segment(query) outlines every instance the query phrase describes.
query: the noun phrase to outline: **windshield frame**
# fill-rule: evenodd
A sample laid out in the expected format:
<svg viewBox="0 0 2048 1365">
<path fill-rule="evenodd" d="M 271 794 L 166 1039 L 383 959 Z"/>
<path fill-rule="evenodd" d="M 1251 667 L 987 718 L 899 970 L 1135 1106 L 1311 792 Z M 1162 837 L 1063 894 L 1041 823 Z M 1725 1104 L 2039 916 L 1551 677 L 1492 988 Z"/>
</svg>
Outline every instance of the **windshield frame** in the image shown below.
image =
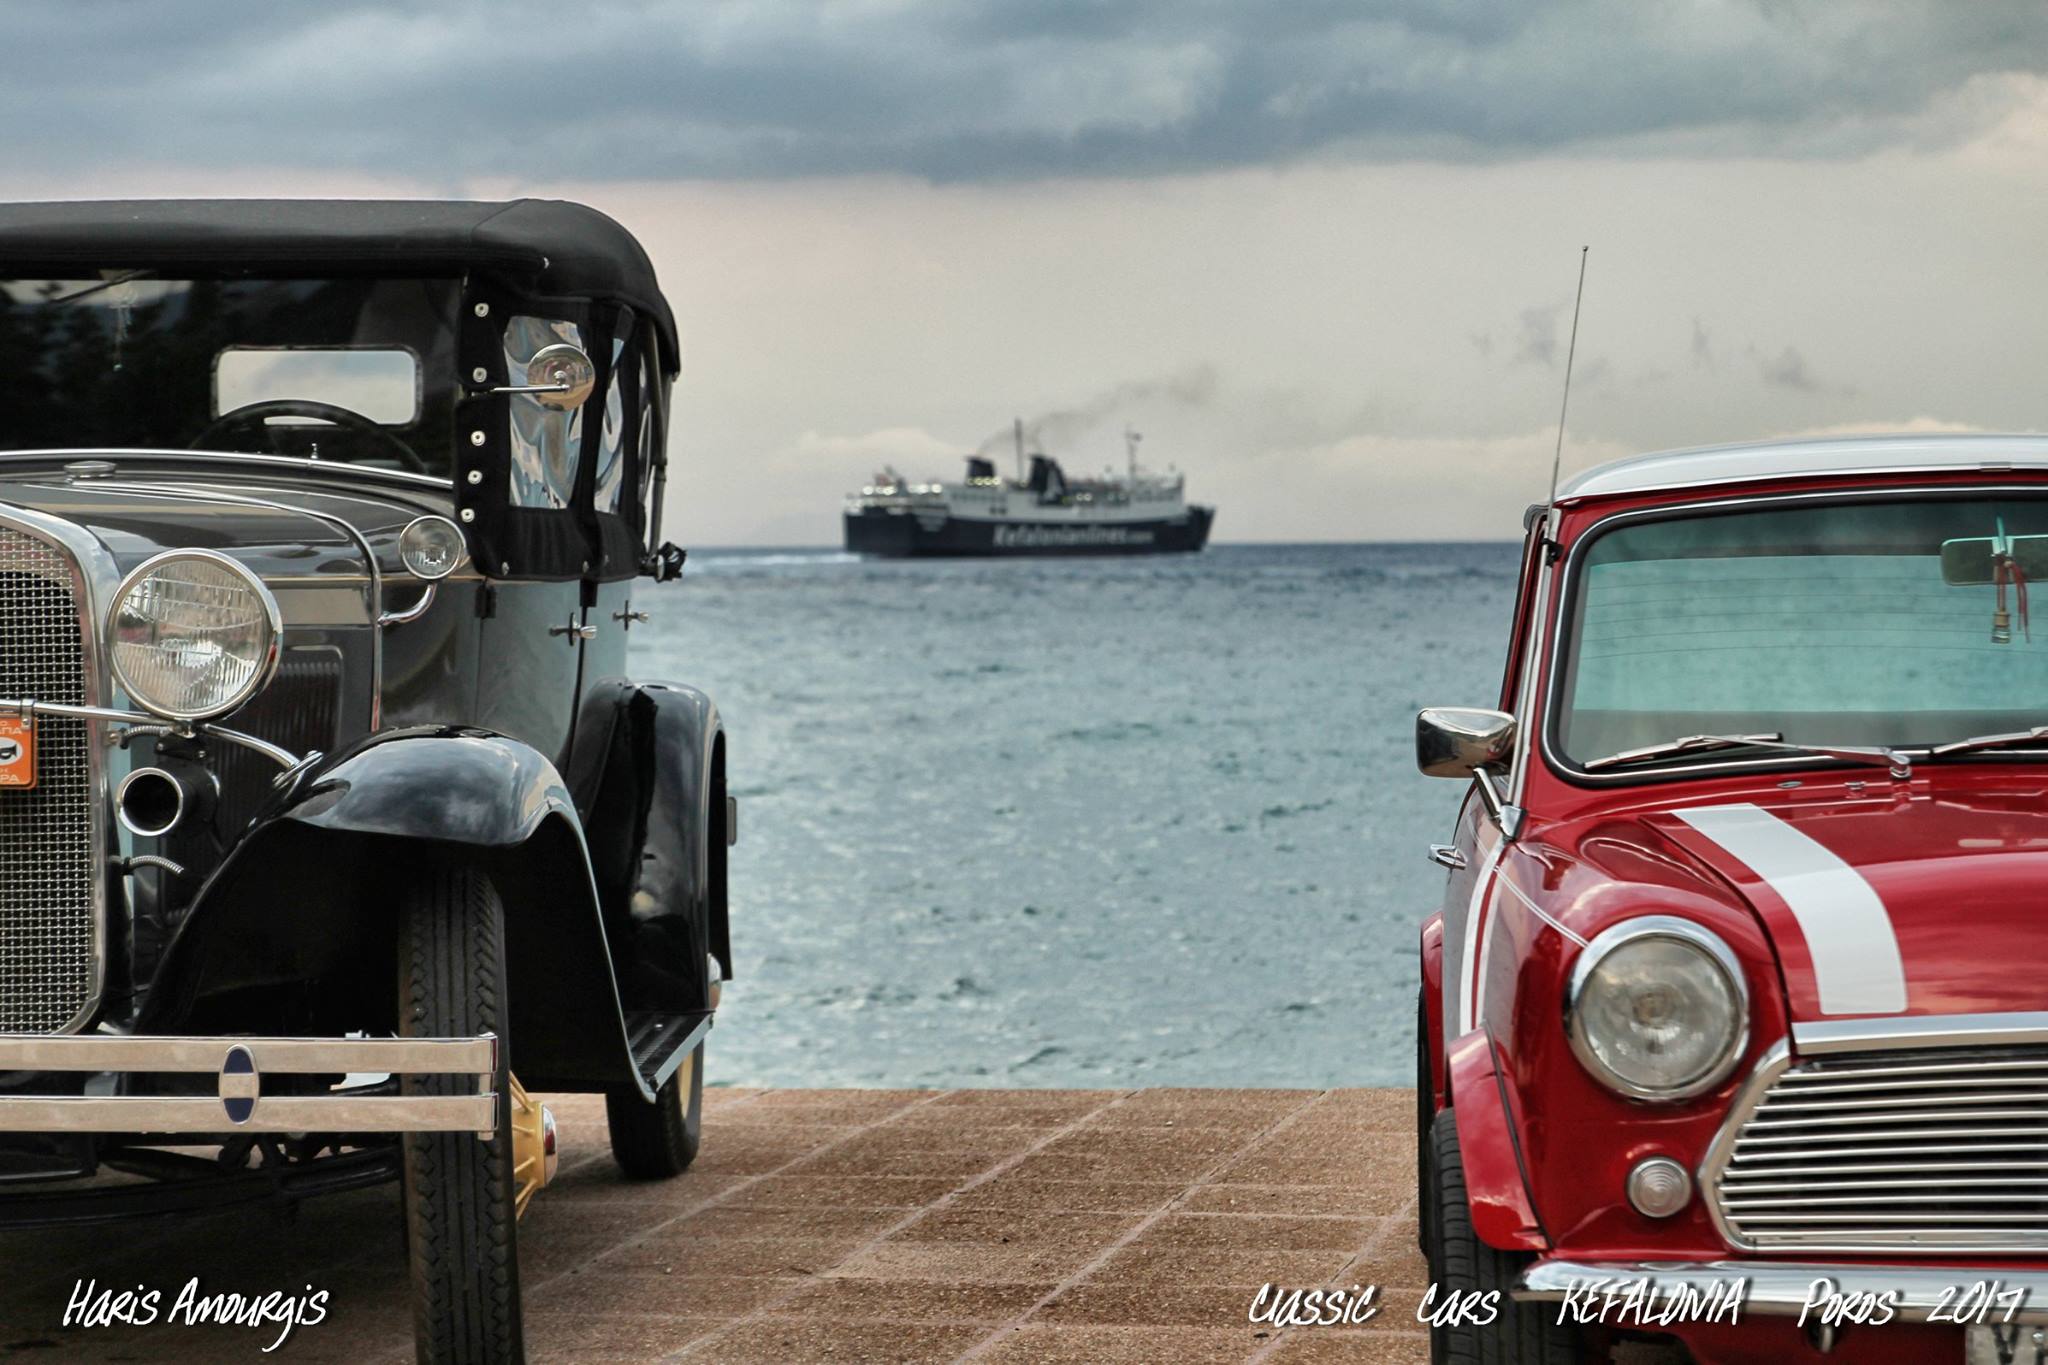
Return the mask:
<svg viewBox="0 0 2048 1365">
<path fill-rule="evenodd" d="M 1675 502 L 1617 512 L 1596 520 L 1574 538 L 1561 567 L 1562 581 L 1547 635 L 1548 656 L 1543 666 L 1544 688 L 1538 746 L 1550 771 L 1573 786 L 1601 788 L 1687 780 L 1703 777 L 1818 769 L 1868 774 L 1863 767 L 1823 756 L 1792 753 L 1749 756 L 1740 748 L 1723 751 L 1730 757 L 1715 757 L 1707 753 L 1588 771 L 1563 752 L 1559 739 L 1565 703 L 1565 675 L 1570 656 L 1570 631 L 1576 619 L 1583 582 L 1583 560 L 1589 548 L 1611 531 L 1648 522 L 1681 520 L 1811 504 L 1966 500 L 2014 494 L 2048 501 L 2048 483 L 1970 482 L 1806 490 Z M 1915 762 L 2048 761 L 2048 747 L 2015 746 L 1935 757 L 1930 745 L 1892 746 Z M 2044 723 L 2048 723 L 2048 697 L 2043 700 Z"/>
</svg>

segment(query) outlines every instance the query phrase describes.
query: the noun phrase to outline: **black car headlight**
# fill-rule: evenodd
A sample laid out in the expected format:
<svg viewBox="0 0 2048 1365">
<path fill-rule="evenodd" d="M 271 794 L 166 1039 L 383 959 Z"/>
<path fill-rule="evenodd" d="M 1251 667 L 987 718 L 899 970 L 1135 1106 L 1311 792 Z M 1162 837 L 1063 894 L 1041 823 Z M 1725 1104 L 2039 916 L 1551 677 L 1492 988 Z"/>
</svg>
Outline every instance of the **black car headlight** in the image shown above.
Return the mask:
<svg viewBox="0 0 2048 1365">
<path fill-rule="evenodd" d="M 423 581 L 436 582 L 454 572 L 468 557 L 466 542 L 461 529 L 445 516 L 425 515 L 414 519 L 403 528 L 399 543 L 400 559 L 407 571 Z"/>
<path fill-rule="evenodd" d="M 107 626 L 109 658 L 117 681 L 135 704 L 153 714 L 182 723 L 226 715 L 246 702 L 269 682 L 278 664 L 281 620 L 277 603 L 263 583 L 233 558 L 208 550 L 178 550 L 155 555 L 128 574 L 117 590 Z"/>
<path fill-rule="evenodd" d="M 1749 1012 L 1743 973 L 1732 951 L 1720 938 L 1692 921 L 1668 916 L 1646 916 L 1622 922 L 1597 936 L 1582 951 L 1572 971 L 1565 1006 L 1566 1026 L 1575 1055 L 1595 1078 L 1626 1097 L 1647 1100 L 1678 1100 L 1701 1094 L 1724 1080 L 1743 1053 L 1748 1034 Z"/>
</svg>

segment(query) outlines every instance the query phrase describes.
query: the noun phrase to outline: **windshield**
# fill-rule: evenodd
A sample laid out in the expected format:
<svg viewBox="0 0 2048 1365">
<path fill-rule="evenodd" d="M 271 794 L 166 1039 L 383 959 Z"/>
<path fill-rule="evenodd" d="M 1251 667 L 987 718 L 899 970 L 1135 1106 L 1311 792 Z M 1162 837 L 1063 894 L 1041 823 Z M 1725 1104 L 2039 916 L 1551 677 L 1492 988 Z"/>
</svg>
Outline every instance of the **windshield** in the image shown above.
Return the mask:
<svg viewBox="0 0 2048 1365">
<path fill-rule="evenodd" d="M 459 282 L 452 279 L 351 278 L 331 280 L 159 279 L 143 271 L 108 271 L 72 279 L 0 279 L 0 449 L 183 448 L 310 456 L 448 476 L 456 385 L 454 351 Z"/>
<path fill-rule="evenodd" d="M 1577 553 L 1561 682 L 1553 710 L 1553 749 L 1574 765 L 1688 736 L 1778 735 L 1793 743 L 1913 748 L 2048 723 L 2048 636 L 2031 637 L 2027 589 L 2036 572 L 2048 578 L 2048 498 L 1979 497 L 1829 502 L 1636 522 L 1603 533 Z M 1726 754 L 1676 753 L 1670 763 L 1758 757 L 1732 748 Z"/>
</svg>

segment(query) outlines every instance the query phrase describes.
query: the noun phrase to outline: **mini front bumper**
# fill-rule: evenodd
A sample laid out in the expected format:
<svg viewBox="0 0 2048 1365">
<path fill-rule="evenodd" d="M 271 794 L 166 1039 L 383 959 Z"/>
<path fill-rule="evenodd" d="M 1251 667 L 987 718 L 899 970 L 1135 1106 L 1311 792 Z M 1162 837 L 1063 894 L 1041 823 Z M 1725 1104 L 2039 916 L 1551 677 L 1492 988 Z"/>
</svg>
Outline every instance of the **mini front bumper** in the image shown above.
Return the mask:
<svg viewBox="0 0 2048 1365">
<path fill-rule="evenodd" d="M 1517 1301 L 1575 1305 L 1571 1316 L 1581 1321 L 1616 1321 L 1600 1313 L 1601 1306 L 1677 1300 L 1739 1302 L 1741 1314 L 1819 1318 L 1822 1301 L 1890 1298 L 1893 1320 L 1925 1323 L 1938 1309 L 1952 1313 L 1972 1306 L 1966 1294 L 1974 1285 L 1995 1285 L 1998 1293 L 2016 1295 L 2018 1305 L 2009 1311 L 2007 1299 L 1994 1302 L 1986 1320 L 2006 1324 L 2048 1325 L 2048 1271 L 1990 1266 L 1946 1266 L 1725 1261 L 1689 1263 L 1662 1262 L 1594 1263 L 1553 1260 L 1537 1263 L 1521 1276 L 1512 1294 Z"/>
<path fill-rule="evenodd" d="M 489 1138 L 497 1127 L 497 1041 L 492 1034 L 471 1038 L 273 1038 L 0 1034 L 0 1072 L 92 1074 L 84 1095 L 0 1094 L 0 1132 L 149 1134 L 470 1132 Z M 330 1077 L 355 1074 L 473 1077 L 473 1093 L 445 1095 L 326 1093 L 264 1094 L 263 1078 L 282 1075 Z M 123 1088 L 96 1078 L 132 1074 L 207 1074 L 218 1076 L 215 1096 L 102 1093 Z"/>
</svg>

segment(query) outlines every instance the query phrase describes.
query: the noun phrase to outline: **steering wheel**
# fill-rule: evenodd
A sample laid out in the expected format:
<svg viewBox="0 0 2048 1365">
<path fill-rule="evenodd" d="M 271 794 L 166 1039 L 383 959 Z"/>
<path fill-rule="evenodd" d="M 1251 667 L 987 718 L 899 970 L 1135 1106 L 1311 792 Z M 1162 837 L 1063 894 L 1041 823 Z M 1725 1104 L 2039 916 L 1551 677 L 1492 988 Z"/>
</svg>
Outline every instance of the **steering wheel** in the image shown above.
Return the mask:
<svg viewBox="0 0 2048 1365">
<path fill-rule="evenodd" d="M 234 427 L 262 423 L 273 417 L 297 417 L 318 420 L 378 439 L 394 452 L 403 466 L 416 472 L 432 473 L 427 464 L 404 440 L 370 418 L 340 405 L 309 399 L 273 399 L 246 404 L 221 414 L 189 443 L 187 449 L 198 449 L 212 441 L 219 433 Z"/>
</svg>

